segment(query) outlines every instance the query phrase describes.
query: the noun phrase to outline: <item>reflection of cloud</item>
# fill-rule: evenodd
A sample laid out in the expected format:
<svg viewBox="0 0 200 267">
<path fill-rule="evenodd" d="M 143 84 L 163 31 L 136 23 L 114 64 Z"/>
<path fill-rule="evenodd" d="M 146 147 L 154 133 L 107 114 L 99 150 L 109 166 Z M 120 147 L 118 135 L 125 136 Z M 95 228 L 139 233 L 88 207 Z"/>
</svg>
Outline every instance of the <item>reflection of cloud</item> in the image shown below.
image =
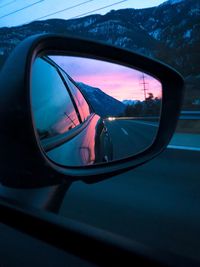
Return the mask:
<svg viewBox="0 0 200 267">
<path fill-rule="evenodd" d="M 111 73 L 106 73 L 106 74 L 102 76 L 97 74 L 93 75 L 88 74 L 74 77 L 75 81 L 80 81 L 91 86 L 99 88 L 107 94 L 112 96 L 120 100 L 121 100 L 125 97 L 128 98 L 132 98 L 136 96 L 138 92 L 139 83 L 138 85 L 138 79 L 137 79 L 133 77 L 131 79 L 127 77 L 126 73 L 119 73 L 118 75 Z"/>
<path fill-rule="evenodd" d="M 85 58 L 76 57 L 60 56 L 50 57 L 67 72 L 75 81 L 82 82 L 91 86 L 99 88 L 107 94 L 112 96 L 119 100 L 129 99 L 133 100 L 137 99 L 142 101 L 144 98 L 144 93 L 141 84 L 141 80 L 142 72 L 124 66 L 103 61 Z M 150 76 L 145 74 L 145 80 L 148 84 L 148 89 L 147 93 L 153 93 L 154 97 L 161 97 L 162 93 L 161 86 L 160 82 L 154 78 Z"/>
</svg>

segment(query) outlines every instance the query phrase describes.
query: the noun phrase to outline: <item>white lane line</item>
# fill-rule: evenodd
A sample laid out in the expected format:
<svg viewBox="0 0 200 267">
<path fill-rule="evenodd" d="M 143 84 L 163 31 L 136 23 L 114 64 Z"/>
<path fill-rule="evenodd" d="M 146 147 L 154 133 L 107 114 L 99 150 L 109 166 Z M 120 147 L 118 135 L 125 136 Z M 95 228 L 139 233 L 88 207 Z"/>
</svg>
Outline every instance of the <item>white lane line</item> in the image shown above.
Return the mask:
<svg viewBox="0 0 200 267">
<path fill-rule="evenodd" d="M 128 135 L 128 132 L 123 128 L 121 128 L 121 129 L 125 135 Z"/>
<path fill-rule="evenodd" d="M 133 121 L 136 123 L 140 124 L 147 125 L 155 127 L 159 128 L 157 127 L 160 125 L 156 124 L 158 125 L 152 123 L 139 121 Z"/>
<path fill-rule="evenodd" d="M 186 146 L 182 146 L 172 145 L 168 145 L 167 148 L 174 149 L 186 150 L 195 151 L 200 151 L 200 147 L 196 147 Z"/>
</svg>

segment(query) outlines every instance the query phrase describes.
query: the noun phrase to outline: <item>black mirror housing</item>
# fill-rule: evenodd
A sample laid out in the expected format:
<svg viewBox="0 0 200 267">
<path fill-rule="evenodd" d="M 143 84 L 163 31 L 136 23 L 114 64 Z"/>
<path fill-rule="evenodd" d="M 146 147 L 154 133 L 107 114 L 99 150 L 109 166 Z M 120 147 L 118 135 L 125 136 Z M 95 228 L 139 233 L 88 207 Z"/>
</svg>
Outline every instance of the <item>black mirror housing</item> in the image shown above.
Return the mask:
<svg viewBox="0 0 200 267">
<path fill-rule="evenodd" d="M 13 51 L 3 67 L 0 76 L 0 118 L 1 130 L 0 145 L 1 149 L 0 154 L 0 162 L 2 171 L 0 181 L 4 185 L 12 187 L 27 187 L 29 188 L 59 184 L 67 180 L 71 181 L 82 180 L 87 183 L 93 183 L 105 179 L 134 168 L 152 159 L 164 150 L 169 142 L 175 130 L 180 110 L 182 100 L 184 83 L 181 75 L 171 68 L 160 62 L 132 52 L 100 43 L 96 43 L 92 41 L 55 35 L 36 35 L 28 38 L 21 42 Z M 30 81 L 32 64 L 37 56 L 47 53 L 52 54 L 63 54 L 67 53 L 71 55 L 82 56 L 103 60 L 105 60 L 141 70 L 157 78 L 162 84 L 163 89 L 161 114 L 160 123 L 157 135 L 151 146 L 144 151 L 134 156 L 116 161 L 92 166 L 76 167 L 64 167 L 51 161 L 43 152 L 40 145 L 34 128 L 31 108 Z"/>
</svg>

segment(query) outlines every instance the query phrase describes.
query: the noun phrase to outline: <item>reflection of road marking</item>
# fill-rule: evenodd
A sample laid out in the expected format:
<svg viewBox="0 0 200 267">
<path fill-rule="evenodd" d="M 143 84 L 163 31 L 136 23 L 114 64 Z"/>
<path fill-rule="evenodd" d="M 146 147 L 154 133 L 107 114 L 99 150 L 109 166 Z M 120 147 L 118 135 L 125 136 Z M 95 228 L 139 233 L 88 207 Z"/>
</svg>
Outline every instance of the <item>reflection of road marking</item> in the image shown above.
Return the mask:
<svg viewBox="0 0 200 267">
<path fill-rule="evenodd" d="M 121 128 L 121 129 L 125 135 L 128 135 L 128 132 L 123 128 Z"/>
<path fill-rule="evenodd" d="M 187 150 L 196 151 L 200 151 L 200 147 L 196 147 L 186 146 L 170 145 L 168 145 L 167 148 L 174 149 Z"/>
<path fill-rule="evenodd" d="M 151 126 L 156 127 L 158 128 L 158 124 L 146 122 L 138 121 L 133 121 L 136 123 L 140 124 L 147 125 Z"/>
</svg>

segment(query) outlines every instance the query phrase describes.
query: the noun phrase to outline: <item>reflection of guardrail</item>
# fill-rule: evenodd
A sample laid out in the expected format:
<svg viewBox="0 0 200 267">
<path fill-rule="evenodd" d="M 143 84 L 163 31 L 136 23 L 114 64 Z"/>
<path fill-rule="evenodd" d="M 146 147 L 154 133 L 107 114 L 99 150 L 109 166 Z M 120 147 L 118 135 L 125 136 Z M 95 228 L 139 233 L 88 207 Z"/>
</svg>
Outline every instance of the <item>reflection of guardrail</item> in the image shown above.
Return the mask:
<svg viewBox="0 0 200 267">
<path fill-rule="evenodd" d="M 200 111 L 181 111 L 181 113 L 179 117 L 180 120 L 200 120 Z M 159 120 L 159 116 L 147 116 L 141 117 L 143 116 L 138 117 L 137 116 L 133 117 L 111 117 L 118 120 L 145 120 L 143 119 L 148 120 Z"/>
<path fill-rule="evenodd" d="M 159 117 L 158 116 L 154 116 L 150 117 L 151 116 L 147 117 L 110 117 L 105 119 L 110 120 L 145 120 L 143 119 L 148 120 L 159 120 Z"/>
</svg>

